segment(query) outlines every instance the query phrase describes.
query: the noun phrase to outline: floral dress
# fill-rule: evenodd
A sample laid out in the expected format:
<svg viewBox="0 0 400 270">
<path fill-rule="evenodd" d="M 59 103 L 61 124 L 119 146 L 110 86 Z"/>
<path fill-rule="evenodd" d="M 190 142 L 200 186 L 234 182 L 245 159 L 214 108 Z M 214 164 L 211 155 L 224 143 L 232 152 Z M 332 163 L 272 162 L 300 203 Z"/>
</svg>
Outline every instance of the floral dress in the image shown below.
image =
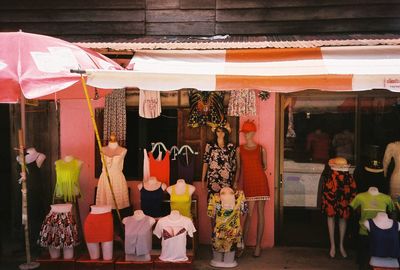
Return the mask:
<svg viewBox="0 0 400 270">
<path fill-rule="evenodd" d="M 236 169 L 236 150 L 233 144 L 229 143 L 227 147 L 221 148 L 215 143 L 213 144 L 207 144 L 204 152 L 203 162 L 208 164 L 208 168 L 207 172 L 206 177 L 208 183 L 207 187 L 208 191 L 208 197 L 212 194 L 220 191 L 218 190 L 212 190 L 212 183 L 217 183 L 221 188 L 226 187 L 232 187 L 232 183 Z"/>
<path fill-rule="evenodd" d="M 242 230 L 240 222 L 240 216 L 247 212 L 247 206 L 245 202 L 245 197 L 243 191 L 239 190 L 235 192 L 235 205 L 233 209 L 223 209 L 222 204 L 219 193 L 213 194 L 211 195 L 208 206 L 208 216 L 214 218 L 215 218 L 215 226 L 212 233 L 212 246 L 214 251 L 221 252 L 229 252 L 234 250 L 238 245 L 242 245 Z"/>
</svg>

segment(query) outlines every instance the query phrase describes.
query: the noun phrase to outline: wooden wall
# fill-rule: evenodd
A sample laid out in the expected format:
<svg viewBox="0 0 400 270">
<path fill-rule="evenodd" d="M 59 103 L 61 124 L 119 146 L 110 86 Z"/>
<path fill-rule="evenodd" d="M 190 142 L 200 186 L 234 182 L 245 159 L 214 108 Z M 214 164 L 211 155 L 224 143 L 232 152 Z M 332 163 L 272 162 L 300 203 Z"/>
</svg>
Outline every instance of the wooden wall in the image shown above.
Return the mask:
<svg viewBox="0 0 400 270">
<path fill-rule="evenodd" d="M 248 0 L 117 0 L 110 1 L 102 0 L 78 0 L 62 1 L 40 0 L 20 0 L 18 1 L 3 1 L 0 5 L 0 31 L 16 31 L 20 29 L 29 32 L 35 32 L 55 36 L 59 36 L 72 41 L 105 41 L 119 41 L 129 38 L 140 36 L 207 36 L 228 34 L 233 35 L 317 34 L 332 33 L 400 33 L 400 1 L 396 0 Z"/>
</svg>

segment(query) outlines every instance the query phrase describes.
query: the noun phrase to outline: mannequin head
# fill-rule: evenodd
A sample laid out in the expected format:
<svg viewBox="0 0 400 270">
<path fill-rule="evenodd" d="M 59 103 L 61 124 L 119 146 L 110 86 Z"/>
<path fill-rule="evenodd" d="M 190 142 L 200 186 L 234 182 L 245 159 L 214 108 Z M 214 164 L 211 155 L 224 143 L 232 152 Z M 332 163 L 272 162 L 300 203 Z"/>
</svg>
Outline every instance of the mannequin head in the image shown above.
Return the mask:
<svg viewBox="0 0 400 270">
<path fill-rule="evenodd" d="M 228 129 L 224 127 L 219 126 L 215 128 L 214 135 L 214 142 L 217 143 L 218 141 L 219 140 L 223 139 L 225 146 L 228 144 L 229 140 L 229 133 Z"/>
</svg>

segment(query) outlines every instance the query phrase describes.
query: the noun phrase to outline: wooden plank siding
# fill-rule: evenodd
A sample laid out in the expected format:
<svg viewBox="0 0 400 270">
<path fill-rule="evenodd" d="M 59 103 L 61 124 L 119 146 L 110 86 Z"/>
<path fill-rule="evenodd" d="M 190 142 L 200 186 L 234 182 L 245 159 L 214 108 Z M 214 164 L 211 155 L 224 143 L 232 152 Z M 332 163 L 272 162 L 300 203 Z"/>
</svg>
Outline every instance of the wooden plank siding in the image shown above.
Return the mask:
<svg viewBox="0 0 400 270">
<path fill-rule="evenodd" d="M 72 41 L 111 41 L 146 36 L 192 36 L 235 35 L 271 35 L 361 33 L 400 33 L 399 15 L 400 11 L 400 0 L 245 0 L 115 0 L 111 1 L 99 0 L 74 0 L 59 2 L 60 1 L 41 0 L 35 1 L 21 0 L 19 1 L 6 1 L 0 4 L 0 31 L 16 31 L 20 30 L 56 36 Z"/>
</svg>

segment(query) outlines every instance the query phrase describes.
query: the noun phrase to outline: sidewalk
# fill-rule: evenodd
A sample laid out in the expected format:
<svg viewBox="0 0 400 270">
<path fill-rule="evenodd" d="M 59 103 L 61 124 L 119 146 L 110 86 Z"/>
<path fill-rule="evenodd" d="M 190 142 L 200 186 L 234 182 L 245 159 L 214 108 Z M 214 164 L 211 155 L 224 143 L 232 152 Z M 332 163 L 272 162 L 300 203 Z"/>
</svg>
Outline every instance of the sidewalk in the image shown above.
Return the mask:
<svg viewBox="0 0 400 270">
<path fill-rule="evenodd" d="M 321 269 L 327 270 L 331 269 L 340 270 L 349 270 L 358 269 L 358 268 L 355 262 L 355 254 L 352 250 L 348 251 L 350 259 L 343 259 L 338 257 L 334 259 L 329 258 L 327 249 L 315 248 L 291 247 L 273 247 L 275 248 L 264 249 L 261 256 L 257 258 L 252 257 L 252 249 L 247 249 L 243 255 L 238 261 L 238 267 L 232 269 L 238 270 L 241 269 L 245 270 L 256 269 L 274 270 L 281 269 L 310 269 L 314 270 Z M 199 270 L 210 269 L 217 269 L 210 266 L 209 262 L 211 258 L 211 246 L 201 246 L 197 257 L 194 263 L 195 269 Z"/>
</svg>

